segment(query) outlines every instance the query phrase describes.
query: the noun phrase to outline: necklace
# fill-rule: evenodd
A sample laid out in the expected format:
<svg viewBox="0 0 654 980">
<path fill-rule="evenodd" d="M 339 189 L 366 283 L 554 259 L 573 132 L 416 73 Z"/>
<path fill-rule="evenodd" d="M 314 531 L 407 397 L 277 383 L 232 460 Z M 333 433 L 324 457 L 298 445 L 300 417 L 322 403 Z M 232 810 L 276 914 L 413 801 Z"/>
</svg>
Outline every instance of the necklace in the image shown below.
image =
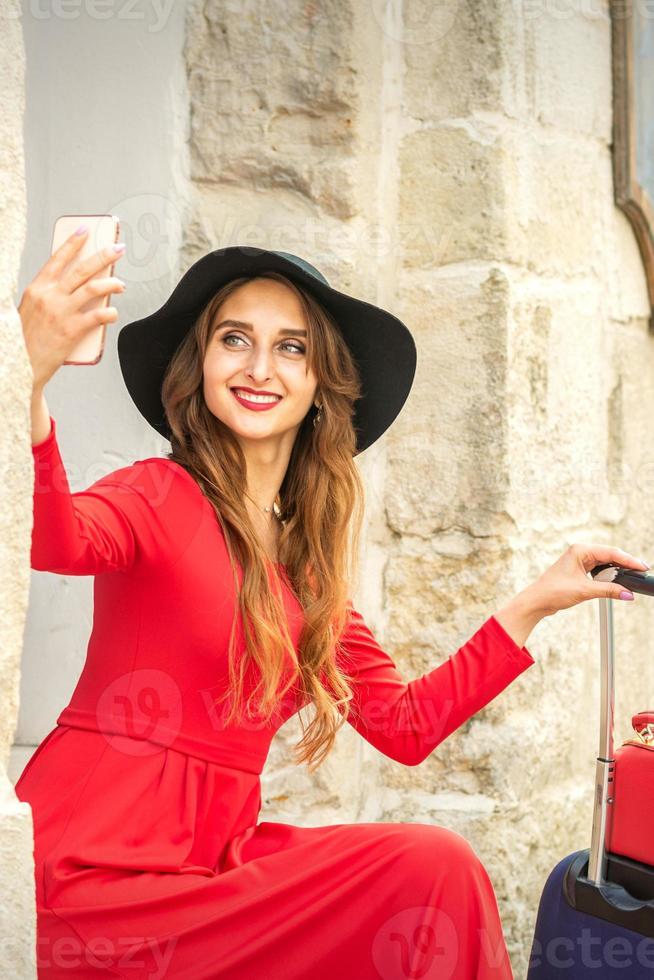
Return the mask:
<svg viewBox="0 0 654 980">
<path fill-rule="evenodd" d="M 275 517 L 279 518 L 278 509 L 274 503 L 270 506 L 264 506 L 262 507 L 256 503 L 251 496 L 244 491 L 247 497 L 254 503 L 256 507 L 268 513 L 272 512 Z"/>
<path fill-rule="evenodd" d="M 270 513 L 272 510 L 273 516 L 278 520 L 268 524 L 268 528 L 272 528 L 275 524 L 279 527 L 282 523 L 276 504 L 274 503 L 269 507 L 260 507 L 247 492 L 244 491 L 246 496 L 254 503 L 257 508 Z M 273 553 L 269 555 L 272 561 L 277 561 L 277 542 L 275 542 L 271 549 Z M 275 537 L 278 537 L 279 532 L 275 532 Z"/>
</svg>

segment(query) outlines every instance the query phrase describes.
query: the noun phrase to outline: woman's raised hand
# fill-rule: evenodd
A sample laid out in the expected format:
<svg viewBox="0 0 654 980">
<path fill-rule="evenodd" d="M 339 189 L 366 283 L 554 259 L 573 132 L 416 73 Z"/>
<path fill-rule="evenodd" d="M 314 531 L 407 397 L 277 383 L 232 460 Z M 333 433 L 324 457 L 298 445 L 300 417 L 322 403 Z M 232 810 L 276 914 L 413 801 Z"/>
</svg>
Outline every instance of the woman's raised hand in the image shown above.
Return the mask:
<svg viewBox="0 0 654 980">
<path fill-rule="evenodd" d="M 596 565 L 609 563 L 644 572 L 649 568 L 647 563 L 620 549 L 602 545 L 576 543 L 570 546 L 553 565 L 548 568 L 539 578 L 519 593 L 495 614 L 495 618 L 519 646 L 523 646 L 533 628 L 542 618 L 590 599 L 599 598 L 626 599 L 634 595 L 618 584 L 595 580 L 588 574 Z"/>
<path fill-rule="evenodd" d="M 91 299 L 124 290 L 125 284 L 117 277 L 94 278 L 98 273 L 114 264 L 124 253 L 113 246 L 100 250 L 81 262 L 77 257 L 87 234 L 86 230 L 83 234 L 73 234 L 53 253 L 24 291 L 18 310 L 22 324 L 25 342 L 33 371 L 33 390 L 40 391 L 64 362 L 84 334 L 100 324 L 116 322 L 118 310 L 112 306 L 105 306 L 81 313 L 80 309 Z"/>
<path fill-rule="evenodd" d="M 609 563 L 644 572 L 650 567 L 643 560 L 634 557 L 625 551 L 609 546 L 577 543 L 570 546 L 553 565 L 548 568 L 528 589 L 536 606 L 542 611 L 543 617 L 590 599 L 603 598 L 624 599 L 634 596 L 622 586 L 608 582 L 598 581 L 587 575 L 596 565 Z"/>
</svg>

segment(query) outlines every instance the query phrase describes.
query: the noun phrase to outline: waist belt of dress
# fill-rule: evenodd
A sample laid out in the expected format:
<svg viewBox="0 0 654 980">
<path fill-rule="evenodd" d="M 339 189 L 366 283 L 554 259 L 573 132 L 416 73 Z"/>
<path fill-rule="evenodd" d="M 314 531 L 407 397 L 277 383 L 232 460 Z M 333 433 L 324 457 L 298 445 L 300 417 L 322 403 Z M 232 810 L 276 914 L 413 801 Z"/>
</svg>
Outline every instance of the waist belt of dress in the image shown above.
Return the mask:
<svg viewBox="0 0 654 980">
<path fill-rule="evenodd" d="M 223 766 L 258 775 L 262 772 L 267 756 L 267 747 L 258 751 L 249 750 L 243 745 L 244 733 L 227 733 L 223 731 L 210 740 L 183 731 L 173 732 L 158 724 L 153 731 L 148 731 L 145 735 L 136 730 L 127 733 L 124 719 L 104 715 L 98 716 L 92 712 L 69 707 L 62 710 L 56 721 L 57 725 L 97 732 L 103 735 L 108 742 L 118 744 L 118 739 L 128 739 L 146 742 Z"/>
</svg>

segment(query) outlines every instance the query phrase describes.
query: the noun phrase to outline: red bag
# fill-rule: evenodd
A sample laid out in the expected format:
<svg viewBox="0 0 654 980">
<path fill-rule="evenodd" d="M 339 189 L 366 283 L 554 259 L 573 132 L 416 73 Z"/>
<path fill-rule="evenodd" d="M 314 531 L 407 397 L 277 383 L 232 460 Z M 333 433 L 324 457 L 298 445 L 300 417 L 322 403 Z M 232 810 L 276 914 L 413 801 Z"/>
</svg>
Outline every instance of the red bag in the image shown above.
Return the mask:
<svg viewBox="0 0 654 980">
<path fill-rule="evenodd" d="M 611 826 L 607 833 L 607 851 L 650 865 L 654 864 L 654 711 L 645 711 L 633 716 L 634 737 L 626 740 L 616 752 L 613 777 Z"/>
</svg>

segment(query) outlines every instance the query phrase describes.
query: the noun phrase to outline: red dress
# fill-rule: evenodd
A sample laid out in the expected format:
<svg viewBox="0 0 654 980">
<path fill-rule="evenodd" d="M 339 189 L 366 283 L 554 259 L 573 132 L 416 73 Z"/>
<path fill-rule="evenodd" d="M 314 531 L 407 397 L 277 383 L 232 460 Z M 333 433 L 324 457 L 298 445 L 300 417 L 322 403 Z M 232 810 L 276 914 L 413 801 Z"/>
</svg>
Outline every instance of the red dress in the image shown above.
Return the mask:
<svg viewBox="0 0 654 980">
<path fill-rule="evenodd" d="M 16 785 L 17 796 L 33 808 L 38 976 L 50 980 L 84 980 L 97 976 L 181 980 L 502 980 L 512 976 L 491 881 L 471 846 L 455 831 L 418 822 L 335 824 L 310 828 L 257 819 L 261 808 L 260 777 L 274 732 L 302 706 L 299 700 L 286 698 L 273 725 L 226 726 L 214 701 L 227 684 L 227 648 L 236 595 L 222 530 L 209 501 L 187 471 L 169 459 L 152 457 L 117 470 L 71 495 L 52 420 L 49 436 L 34 448 L 35 476 L 32 569 L 67 575 L 94 575 L 94 615 L 85 664 L 70 701 L 29 761 Z M 350 602 L 350 621 L 340 645 L 356 690 L 349 723 L 381 753 L 409 767 L 421 763 L 444 738 L 494 698 L 534 662 L 526 647 L 519 648 L 492 615 L 455 654 L 431 671 L 407 684 Z M 299 638 L 303 612 L 279 564 L 292 639 Z"/>
</svg>

